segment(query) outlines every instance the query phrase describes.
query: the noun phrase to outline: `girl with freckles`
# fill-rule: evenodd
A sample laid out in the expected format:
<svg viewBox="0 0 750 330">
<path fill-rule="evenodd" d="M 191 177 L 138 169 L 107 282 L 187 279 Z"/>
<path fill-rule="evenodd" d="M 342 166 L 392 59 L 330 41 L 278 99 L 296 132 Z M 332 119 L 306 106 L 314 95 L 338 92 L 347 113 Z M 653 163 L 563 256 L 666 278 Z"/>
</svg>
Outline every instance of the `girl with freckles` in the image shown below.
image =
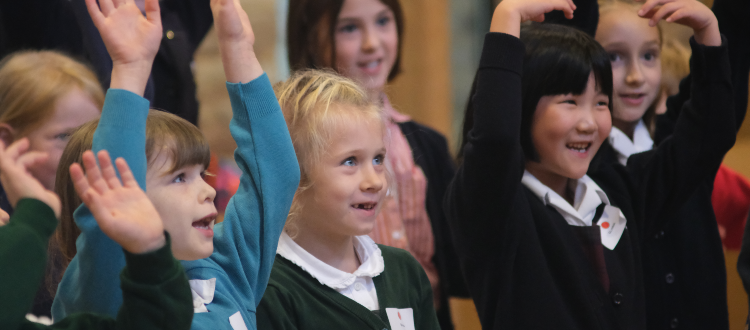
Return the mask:
<svg viewBox="0 0 750 330">
<path fill-rule="evenodd" d="M 734 142 L 734 114 L 731 105 L 731 79 L 726 46 L 712 11 L 693 0 L 647 0 L 638 14 L 655 23 L 665 18 L 694 28 L 691 99 L 683 108 L 672 137 L 650 152 L 631 156 L 627 166 L 597 166 L 591 162 L 609 135 L 613 122 L 613 67 L 607 52 L 591 37 L 573 28 L 550 24 L 531 25 L 521 32 L 521 21 L 543 21 L 545 13 L 559 9 L 572 19 L 575 5 L 567 0 L 505 0 L 496 8 L 485 44 L 466 121 L 473 123 L 464 137 L 463 162 L 446 196 L 446 207 L 464 272 L 484 329 L 644 329 L 647 325 L 641 251 L 646 237 L 654 236 L 668 219 L 665 215 L 680 209 L 705 178 L 716 169 Z"/>
</svg>

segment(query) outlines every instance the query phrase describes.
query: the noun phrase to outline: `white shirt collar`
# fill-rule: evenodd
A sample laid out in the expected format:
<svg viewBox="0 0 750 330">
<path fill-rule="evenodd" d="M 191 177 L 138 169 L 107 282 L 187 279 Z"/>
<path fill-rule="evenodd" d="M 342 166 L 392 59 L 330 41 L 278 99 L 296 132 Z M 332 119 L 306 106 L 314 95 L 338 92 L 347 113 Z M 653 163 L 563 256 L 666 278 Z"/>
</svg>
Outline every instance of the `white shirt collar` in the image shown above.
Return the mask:
<svg viewBox="0 0 750 330">
<path fill-rule="evenodd" d="M 541 199 L 545 205 L 553 206 L 563 217 L 569 225 L 578 226 L 591 226 L 594 217 L 596 213 L 596 208 L 603 203 L 609 205 L 610 203 L 606 194 L 591 178 L 586 175 L 577 181 L 575 193 L 574 206 L 567 202 L 564 198 L 542 183 L 528 171 L 524 171 L 522 183 Z"/>
<path fill-rule="evenodd" d="M 297 265 L 307 272 L 321 283 L 334 289 L 343 289 L 353 284 L 358 277 L 375 277 L 384 271 L 384 263 L 381 251 L 375 242 L 368 235 L 354 237 L 354 244 L 355 250 L 362 263 L 358 269 L 353 273 L 347 273 L 329 265 L 318 259 L 298 245 L 295 241 L 284 232 L 282 232 L 277 249 L 277 254 Z"/>
<path fill-rule="evenodd" d="M 636 126 L 632 142 L 630 139 L 624 132 L 613 126 L 609 136 L 609 142 L 617 153 L 618 160 L 622 165 L 626 165 L 628 158 L 633 154 L 650 150 L 652 149 L 654 143 L 646 126 L 643 120 L 640 120 Z"/>
</svg>

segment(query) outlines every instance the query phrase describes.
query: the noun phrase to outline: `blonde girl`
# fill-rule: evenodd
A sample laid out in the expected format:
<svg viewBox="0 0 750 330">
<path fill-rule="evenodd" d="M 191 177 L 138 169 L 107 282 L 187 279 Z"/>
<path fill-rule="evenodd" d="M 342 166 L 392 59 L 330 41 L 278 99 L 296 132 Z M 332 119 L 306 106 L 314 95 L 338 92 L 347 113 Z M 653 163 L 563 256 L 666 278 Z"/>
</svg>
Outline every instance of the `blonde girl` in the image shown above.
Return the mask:
<svg viewBox="0 0 750 330">
<path fill-rule="evenodd" d="M 420 265 L 408 252 L 376 243 L 367 235 L 373 230 L 388 189 L 386 162 L 386 130 L 381 110 L 356 83 L 330 72 L 306 70 L 294 74 L 289 80 L 276 87 L 277 96 L 284 112 L 300 165 L 301 180 L 285 230 L 281 237 L 269 285 L 258 309 L 258 327 L 262 329 L 364 329 L 401 328 L 404 324 L 407 329 L 436 329 L 438 325 L 433 304 L 430 283 Z"/>
</svg>

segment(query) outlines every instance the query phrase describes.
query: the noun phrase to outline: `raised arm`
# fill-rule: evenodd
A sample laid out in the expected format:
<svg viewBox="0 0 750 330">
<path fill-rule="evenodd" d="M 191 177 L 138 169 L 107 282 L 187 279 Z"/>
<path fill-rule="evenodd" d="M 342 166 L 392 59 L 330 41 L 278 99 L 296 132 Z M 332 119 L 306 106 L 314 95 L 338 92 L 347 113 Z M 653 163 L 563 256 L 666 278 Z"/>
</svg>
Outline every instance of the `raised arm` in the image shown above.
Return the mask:
<svg viewBox="0 0 750 330">
<path fill-rule="evenodd" d="M 490 32 L 486 35 L 484 47 L 475 84 L 475 89 L 466 116 L 473 116 L 473 126 L 465 138 L 467 142 L 463 149 L 464 159 L 445 197 L 446 211 L 460 259 L 485 260 L 486 255 L 494 254 L 492 247 L 499 245 L 498 233 L 508 232 L 508 223 L 501 221 L 486 221 L 486 219 L 506 219 L 513 208 L 515 197 L 519 191 L 524 167 L 524 158 L 520 138 L 521 133 L 522 81 L 521 71 L 525 50 L 524 46 L 519 39 L 521 22 L 528 20 L 544 20 L 544 13 L 557 9 L 564 11 L 567 17 L 571 17 L 575 7 L 569 0 L 550 1 L 505 0 L 497 7 L 493 16 Z"/>
<path fill-rule="evenodd" d="M 46 158 L 46 154 L 35 152 L 27 152 L 30 143 L 24 137 L 6 148 L 0 140 L 0 180 L 15 211 L 8 224 L 0 227 L 0 288 L 0 293 L 5 298 L 0 301 L 0 329 L 15 329 L 25 320 L 25 316 L 31 306 L 44 274 L 46 258 L 46 248 L 49 238 L 55 230 L 60 211 L 60 199 L 52 192 L 47 190 L 27 171 L 28 167 Z"/>
<path fill-rule="evenodd" d="M 112 156 L 125 158 L 133 169 L 133 175 L 141 187 L 145 189 L 146 168 L 145 137 L 145 128 L 149 107 L 148 101 L 142 98 L 154 58 L 161 39 L 161 27 L 158 0 L 147 0 L 145 18 L 132 0 L 100 0 L 98 6 L 96 0 L 86 0 L 89 12 L 102 37 L 113 62 L 111 89 L 107 93 L 101 117 L 93 138 L 93 151 L 107 149 Z M 126 263 L 121 247 L 102 232 L 89 209 L 82 205 L 74 213 L 76 223 L 82 232 L 77 241 L 78 251 L 65 272 L 53 304 L 53 318 L 60 319 L 71 313 L 87 311 L 100 313 L 114 317 L 122 303 L 122 297 L 118 275 Z"/>
<path fill-rule="evenodd" d="M 285 121 L 269 80 L 257 60 L 253 49 L 254 35 L 248 18 L 236 0 L 212 0 L 211 5 L 214 16 L 233 114 L 230 130 L 238 146 L 234 156 L 242 172 L 239 189 L 227 206 L 224 221 L 215 227 L 214 251 L 210 261 L 184 262 L 190 279 L 216 279 L 216 293 L 213 304 L 208 306 L 211 312 L 197 314 L 194 323 L 194 328 L 215 328 L 219 322 L 227 323 L 226 317 L 240 311 L 246 324 L 255 323 L 254 312 L 268 282 L 276 251 L 277 244 L 299 182 L 299 171 L 298 164 Z M 220 309 L 229 314 L 216 313 L 211 314 Z M 221 305 L 230 302 L 239 306 Z"/>
<path fill-rule="evenodd" d="M 718 30 L 718 24 L 712 12 L 700 2 L 688 0 L 648 0 L 639 13 L 643 16 L 655 20 L 664 18 L 668 21 L 684 24 L 694 29 L 696 35 L 691 41 L 692 52 L 691 67 L 691 85 L 681 84 L 681 88 L 690 87 L 690 99 L 683 103 L 672 137 L 665 140 L 653 151 L 632 156 L 628 162 L 629 171 L 633 174 L 638 191 L 647 192 L 638 197 L 643 207 L 646 235 L 661 228 L 664 219 L 671 218 L 666 215 L 676 212 L 696 189 L 698 185 L 716 172 L 726 152 L 733 146 L 736 134 L 735 117 L 732 95 L 731 73 L 727 49 Z"/>
</svg>

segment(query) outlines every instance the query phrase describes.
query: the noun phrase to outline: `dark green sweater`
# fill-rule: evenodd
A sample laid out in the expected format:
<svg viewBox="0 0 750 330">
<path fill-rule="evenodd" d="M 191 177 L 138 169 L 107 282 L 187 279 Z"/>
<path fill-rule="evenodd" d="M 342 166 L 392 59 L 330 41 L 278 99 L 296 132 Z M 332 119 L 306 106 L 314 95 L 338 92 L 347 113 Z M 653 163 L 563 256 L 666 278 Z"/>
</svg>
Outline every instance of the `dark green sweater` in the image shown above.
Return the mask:
<svg viewBox="0 0 750 330">
<path fill-rule="evenodd" d="M 160 249 L 149 253 L 136 255 L 125 252 L 127 265 L 120 277 L 124 300 L 116 319 L 88 313 L 73 314 L 51 326 L 47 326 L 26 321 L 25 317 L 44 275 L 47 243 L 57 224 L 54 212 L 45 204 L 35 199 L 22 199 L 18 204 L 8 225 L 0 227 L 0 310 L 0 329 L 7 330 L 24 329 L 131 329 L 135 330 L 152 329 L 164 329 L 185 330 L 190 329 L 193 313 L 191 292 L 183 269 L 177 260 L 172 257 L 168 234 L 166 245 Z"/>
<path fill-rule="evenodd" d="M 417 261 L 407 251 L 378 244 L 384 260 L 384 271 L 373 279 L 377 294 L 380 311 L 371 311 L 362 305 L 331 288 L 322 284 L 301 268 L 279 255 L 276 256 L 268 286 L 257 310 L 257 321 L 258 329 L 387 329 L 391 328 L 385 308 L 412 308 L 413 312 L 415 329 L 440 329 L 433 305 L 433 294 L 428 278 Z"/>
</svg>

